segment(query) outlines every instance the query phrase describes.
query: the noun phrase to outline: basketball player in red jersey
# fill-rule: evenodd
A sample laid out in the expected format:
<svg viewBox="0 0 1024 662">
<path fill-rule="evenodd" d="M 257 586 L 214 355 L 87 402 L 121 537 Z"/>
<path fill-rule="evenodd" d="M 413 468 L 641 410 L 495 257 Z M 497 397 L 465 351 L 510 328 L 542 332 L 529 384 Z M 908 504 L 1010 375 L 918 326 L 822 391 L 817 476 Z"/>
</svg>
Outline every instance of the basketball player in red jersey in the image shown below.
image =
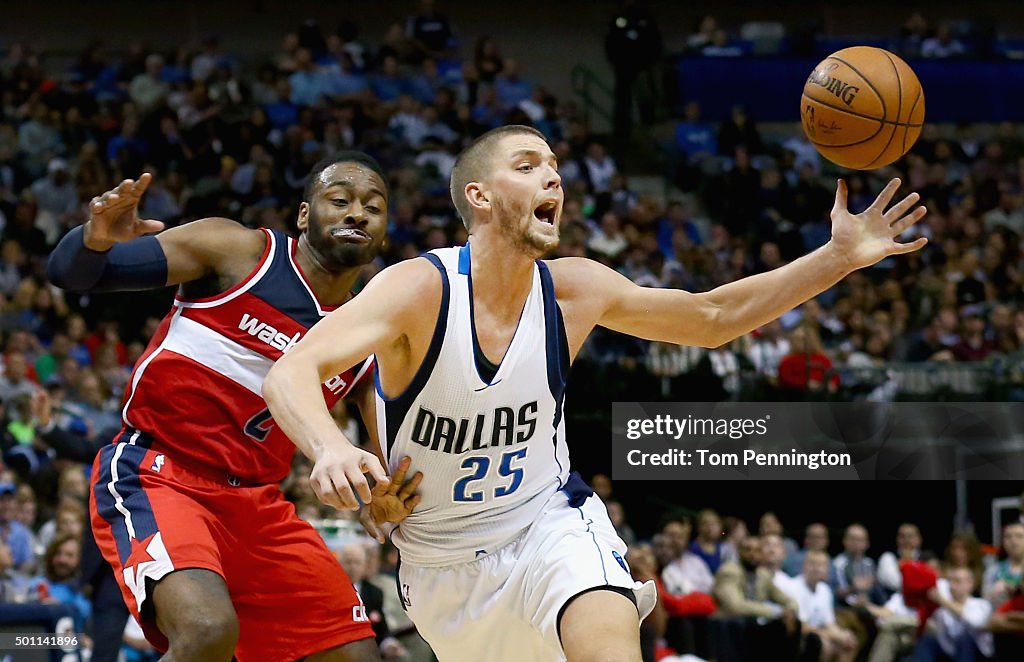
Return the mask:
<svg viewBox="0 0 1024 662">
<path fill-rule="evenodd" d="M 386 235 L 387 188 L 381 167 L 364 153 L 344 152 L 313 167 L 298 214 L 299 240 L 269 229 L 252 230 L 225 218 L 207 218 L 160 233 L 162 222 L 138 219 L 137 208 L 152 176 L 126 181 L 91 202 L 89 222 L 69 233 L 52 253 L 47 272 L 54 284 L 75 291 L 132 290 L 179 285 L 174 305 L 135 368 L 126 391 L 122 433 L 97 455 L 92 474 L 90 507 L 96 541 L 114 570 L 126 602 L 166 660 L 322 660 L 361 661 L 379 659 L 371 623 L 351 582 L 315 530 L 298 518 L 278 487 L 288 473 L 295 448 L 274 423 L 261 396 L 261 382 L 272 364 L 297 342 L 310 327 L 347 299 L 362 266 L 376 257 Z M 377 455 L 349 446 L 356 472 L 347 478 L 379 521 L 400 519 L 415 507 L 417 477 L 407 483 L 398 471 L 390 484 Z M 369 414 L 362 416 L 374 440 L 372 359 L 365 359 L 321 385 L 328 406 L 349 395 Z M 314 472 L 311 481 L 319 497 L 336 489 Z M 372 494 L 362 472 L 369 472 L 377 482 Z"/>
</svg>

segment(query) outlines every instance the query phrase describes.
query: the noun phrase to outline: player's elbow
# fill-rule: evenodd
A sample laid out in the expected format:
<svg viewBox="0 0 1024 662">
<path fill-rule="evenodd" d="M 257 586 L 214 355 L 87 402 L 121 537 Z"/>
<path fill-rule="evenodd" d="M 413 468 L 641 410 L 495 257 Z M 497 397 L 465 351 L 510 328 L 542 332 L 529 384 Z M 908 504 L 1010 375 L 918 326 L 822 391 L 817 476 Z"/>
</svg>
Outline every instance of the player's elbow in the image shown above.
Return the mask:
<svg viewBox="0 0 1024 662">
<path fill-rule="evenodd" d="M 696 295 L 695 318 L 692 328 L 694 329 L 694 338 L 692 342 L 687 343 L 709 349 L 714 349 L 727 343 L 735 337 L 724 318 L 723 309 L 713 298 L 704 293 Z"/>
<path fill-rule="evenodd" d="M 280 396 L 287 389 L 284 385 L 287 380 L 287 374 L 289 367 L 286 357 L 282 356 L 270 369 L 263 381 L 261 390 L 263 398 L 271 409 L 280 402 Z"/>
</svg>

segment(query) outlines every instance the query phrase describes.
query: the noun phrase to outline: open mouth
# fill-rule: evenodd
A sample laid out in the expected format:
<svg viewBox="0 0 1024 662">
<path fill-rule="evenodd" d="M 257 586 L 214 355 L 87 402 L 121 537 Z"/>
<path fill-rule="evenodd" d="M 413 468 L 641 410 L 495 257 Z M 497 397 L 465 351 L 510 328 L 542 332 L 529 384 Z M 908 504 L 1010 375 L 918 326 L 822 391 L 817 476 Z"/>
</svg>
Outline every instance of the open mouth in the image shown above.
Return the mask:
<svg viewBox="0 0 1024 662">
<path fill-rule="evenodd" d="M 371 238 L 369 234 L 356 228 L 334 228 L 330 233 L 333 238 L 351 242 L 364 243 L 370 242 Z"/>
<path fill-rule="evenodd" d="M 553 225 L 557 204 L 555 201 L 549 201 L 542 204 L 534 210 L 534 215 L 536 219 L 546 224 Z"/>
</svg>

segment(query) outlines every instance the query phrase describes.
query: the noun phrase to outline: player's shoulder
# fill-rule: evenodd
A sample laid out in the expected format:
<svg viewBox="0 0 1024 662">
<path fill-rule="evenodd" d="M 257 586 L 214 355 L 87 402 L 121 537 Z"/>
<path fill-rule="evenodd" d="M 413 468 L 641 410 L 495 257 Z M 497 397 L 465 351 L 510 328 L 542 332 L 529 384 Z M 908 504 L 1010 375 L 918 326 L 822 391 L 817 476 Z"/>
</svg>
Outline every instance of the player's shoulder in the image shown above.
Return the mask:
<svg viewBox="0 0 1024 662">
<path fill-rule="evenodd" d="M 579 292 L 591 291 L 600 283 L 607 280 L 609 276 L 616 274 L 610 268 L 592 259 L 579 257 L 565 257 L 543 261 L 549 270 L 557 293 L 560 299 L 564 296 L 571 296 Z"/>
<path fill-rule="evenodd" d="M 395 304 L 418 305 L 428 305 L 431 301 L 440 301 L 443 290 L 442 276 L 434 263 L 423 256 L 419 256 L 399 262 L 384 269 L 371 280 L 366 293 L 373 292 L 375 296 L 380 296 Z"/>
<path fill-rule="evenodd" d="M 268 231 L 249 228 L 234 220 L 223 217 L 206 217 L 170 229 L 156 236 L 162 240 L 174 239 L 179 242 L 183 240 L 197 247 L 216 251 L 226 248 L 233 252 L 262 251 L 268 242 Z"/>
</svg>

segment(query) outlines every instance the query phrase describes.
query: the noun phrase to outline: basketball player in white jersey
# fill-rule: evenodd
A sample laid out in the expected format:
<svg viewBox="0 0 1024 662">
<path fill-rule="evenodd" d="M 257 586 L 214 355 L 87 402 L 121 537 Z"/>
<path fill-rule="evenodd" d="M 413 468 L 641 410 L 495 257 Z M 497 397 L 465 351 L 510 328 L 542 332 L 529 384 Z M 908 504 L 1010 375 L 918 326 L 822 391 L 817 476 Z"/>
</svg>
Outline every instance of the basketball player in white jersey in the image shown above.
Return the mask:
<svg viewBox="0 0 1024 662">
<path fill-rule="evenodd" d="M 564 440 L 562 402 L 567 368 L 596 325 L 652 340 L 715 348 L 766 323 L 835 284 L 847 274 L 890 255 L 918 250 L 926 240 L 902 244 L 893 240 L 926 214 L 913 193 L 885 212 L 900 183 L 893 179 L 868 210 L 856 216 L 846 210 L 846 186 L 840 182 L 832 215 L 832 241 L 817 251 L 778 269 L 701 293 L 640 287 L 598 262 L 579 258 L 540 261 L 556 245 L 563 198 L 556 160 L 543 135 L 529 127 L 505 126 L 485 134 L 463 152 L 452 173 L 452 198 L 471 234 L 468 246 L 438 250 L 386 269 L 360 294 L 316 326 L 271 369 L 262 389 L 275 420 L 298 447 L 316 460 L 313 479 L 334 503 L 355 508 L 354 487 L 364 489 L 366 462 L 338 431 L 317 393 L 322 379 L 367 354 L 377 355 L 377 425 L 389 464 L 408 454 L 424 476 L 419 507 L 391 533 L 403 556 L 398 580 L 407 612 L 442 661 L 640 661 L 639 622 L 654 606 L 653 586 L 633 583 L 623 559 L 626 547 L 617 537 L 601 502 L 570 469 Z"/>
</svg>

